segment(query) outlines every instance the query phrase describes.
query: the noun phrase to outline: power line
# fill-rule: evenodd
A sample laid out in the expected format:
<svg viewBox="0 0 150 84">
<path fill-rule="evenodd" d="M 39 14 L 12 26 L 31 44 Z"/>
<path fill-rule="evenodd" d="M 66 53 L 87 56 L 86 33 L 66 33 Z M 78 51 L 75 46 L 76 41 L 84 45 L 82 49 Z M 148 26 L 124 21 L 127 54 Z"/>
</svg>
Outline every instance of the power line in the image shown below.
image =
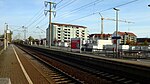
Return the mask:
<svg viewBox="0 0 150 84">
<path fill-rule="evenodd" d="M 26 27 L 28 23 L 29 25 L 29 22 L 33 21 L 33 19 L 37 16 L 38 18 L 38 14 L 42 14 L 41 13 L 44 8 L 45 7 L 42 7 L 30 20 L 26 23 Z"/>
<path fill-rule="evenodd" d="M 45 15 L 41 14 L 33 21 L 32 20 L 32 24 L 31 22 L 27 27 L 29 27 L 39 20 L 41 18 Z"/>
<path fill-rule="evenodd" d="M 49 23 L 50 22 L 47 22 L 39 26 L 41 27 L 45 26 L 45 25 Z M 48 26 L 49 25 L 47 25 L 47 26 Z"/>
<path fill-rule="evenodd" d="M 60 16 L 60 17 L 66 18 L 64 17 L 74 13 L 79 11 L 84 8 L 87 8 L 93 5 L 95 5 L 105 0 L 96 0 L 94 1 L 79 7 L 72 10 L 68 13 L 64 13 L 64 14 Z M 61 18 L 61 19 L 62 19 L 63 18 Z"/>
<path fill-rule="evenodd" d="M 56 0 L 52 1 L 55 2 L 56 2 Z"/>
<path fill-rule="evenodd" d="M 36 26 L 46 19 L 45 17 L 43 18 L 35 25 L 34 24 L 34 28 Z"/>
<path fill-rule="evenodd" d="M 75 19 L 68 22 L 70 22 L 74 21 L 85 18 L 96 14 L 98 13 L 93 13 L 88 15 Z"/>
<path fill-rule="evenodd" d="M 110 10 L 114 8 L 120 7 L 134 2 L 139 1 L 137 0 L 132 0 L 134 1 L 130 1 L 126 3 L 125 3 L 112 7 L 106 9 L 101 11 L 97 12 L 98 13 Z"/>
<path fill-rule="evenodd" d="M 60 3 L 64 0 L 62 0 L 60 1 L 55 5 L 61 4 Z M 57 0 L 53 1 L 55 2 Z"/>
<path fill-rule="evenodd" d="M 120 7 L 134 2 L 138 1 L 139 0 L 134 0 L 132 1 L 118 5 L 110 8 L 108 8 L 104 10 L 98 12 L 92 13 L 88 15 L 82 17 L 69 21 L 70 22 L 74 21 L 88 17 L 96 14 L 110 10 L 111 10 L 116 7 Z"/>
<path fill-rule="evenodd" d="M 134 0 L 129 2 L 116 6 L 117 7 L 123 6 L 137 1 L 139 0 Z"/>
<path fill-rule="evenodd" d="M 60 1 L 56 3 L 58 9 L 59 8 L 64 5 L 60 5 L 60 3 L 64 2 L 65 4 L 71 1 L 72 0 L 67 0 L 69 1 L 65 0 L 66 1 L 63 0 Z"/>
<path fill-rule="evenodd" d="M 72 4 L 76 1 L 78 0 L 72 0 L 72 1 L 67 3 L 67 4 L 56 10 L 57 11 L 62 9 Z"/>
</svg>

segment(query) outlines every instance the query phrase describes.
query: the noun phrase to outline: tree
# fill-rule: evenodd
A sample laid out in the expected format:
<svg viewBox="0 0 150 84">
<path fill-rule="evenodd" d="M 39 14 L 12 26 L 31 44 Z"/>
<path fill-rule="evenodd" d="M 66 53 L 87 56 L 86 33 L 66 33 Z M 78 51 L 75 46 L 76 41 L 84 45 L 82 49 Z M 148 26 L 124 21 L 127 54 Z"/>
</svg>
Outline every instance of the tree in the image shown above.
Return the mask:
<svg viewBox="0 0 150 84">
<path fill-rule="evenodd" d="M 148 45 L 148 41 L 146 39 L 143 44 L 143 45 L 147 46 Z"/>
<path fill-rule="evenodd" d="M 30 42 L 35 40 L 34 39 L 32 36 L 31 36 L 30 35 L 28 39 Z"/>
<path fill-rule="evenodd" d="M 32 44 L 32 43 L 34 40 L 35 39 L 31 36 L 30 35 L 28 39 L 30 44 L 31 46 Z"/>
</svg>

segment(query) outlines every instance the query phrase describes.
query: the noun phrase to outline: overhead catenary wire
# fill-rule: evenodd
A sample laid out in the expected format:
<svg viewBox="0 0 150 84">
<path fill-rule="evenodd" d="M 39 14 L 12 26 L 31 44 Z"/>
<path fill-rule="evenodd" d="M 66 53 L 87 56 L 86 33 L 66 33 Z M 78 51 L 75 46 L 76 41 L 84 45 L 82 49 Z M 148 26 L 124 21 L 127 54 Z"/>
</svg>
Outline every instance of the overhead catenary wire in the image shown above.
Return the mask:
<svg viewBox="0 0 150 84">
<path fill-rule="evenodd" d="M 57 11 L 62 9 L 72 4 L 76 1 L 78 0 L 73 0 L 67 3 L 63 6 L 55 10 Z"/>
<path fill-rule="evenodd" d="M 41 27 L 45 27 L 47 23 L 48 24 L 50 22 L 47 22 L 39 26 Z M 48 25 L 47 24 L 47 26 L 48 26 Z"/>
<path fill-rule="evenodd" d="M 62 7 L 63 6 L 65 5 L 63 4 L 67 4 L 72 0 L 62 0 L 58 2 L 56 2 L 57 8 L 57 9 Z M 61 5 L 61 3 L 62 3 L 62 4 Z"/>
<path fill-rule="evenodd" d="M 35 18 L 39 17 L 39 14 L 42 15 L 40 14 L 44 12 L 41 10 L 44 10 L 44 7 L 41 7 L 39 11 L 24 25 L 27 26 L 31 23 L 28 22 L 33 22 L 33 21 Z"/>
<path fill-rule="evenodd" d="M 98 3 L 105 1 L 103 0 L 96 0 L 94 1 L 93 1 L 87 4 L 81 6 L 70 11 L 69 13 L 65 13 L 59 17 L 56 17 L 56 19 L 59 18 L 63 19 L 60 17 L 66 18 L 64 17 L 74 13 L 86 8 L 87 8 L 93 5 L 100 4 Z"/>
<path fill-rule="evenodd" d="M 67 22 L 68 24 L 68 22 L 72 22 L 78 20 L 91 16 L 96 14 L 98 13 L 92 13 L 90 14 L 89 14 L 85 16 L 75 19 L 72 20 Z"/>
<path fill-rule="evenodd" d="M 10 30 L 15 30 L 23 28 L 21 27 L 23 26 L 13 25 L 10 24 L 9 27 L 13 28 Z M 16 29 L 13 29 L 14 28 Z"/>
<path fill-rule="evenodd" d="M 63 0 L 60 0 L 56 5 L 60 4 Z M 55 2 L 57 0 L 53 1 Z"/>
<path fill-rule="evenodd" d="M 44 17 L 44 14 L 43 16 L 39 18 L 36 22 L 36 23 L 33 24 L 29 27 L 36 28 L 40 23 L 42 23 L 44 20 L 45 22 L 46 17 Z M 35 31 L 37 29 L 33 30 Z"/>
<path fill-rule="evenodd" d="M 33 21 L 32 20 L 32 24 L 31 22 L 27 27 L 29 27 L 35 23 L 41 18 L 45 15 L 41 14 Z"/>
<path fill-rule="evenodd" d="M 56 0 L 52 1 L 55 2 L 56 2 Z"/>
<path fill-rule="evenodd" d="M 40 23 L 46 19 L 44 16 L 43 18 L 36 23 L 33 27 L 35 27 L 40 24 Z"/>
<path fill-rule="evenodd" d="M 103 12 L 110 10 L 111 10 L 116 7 L 120 7 L 137 1 L 139 0 L 134 0 L 132 1 L 128 1 L 130 2 L 125 3 L 112 7 L 102 10 L 98 12 L 92 13 L 81 17 L 74 19 L 70 21 L 67 22 L 71 22 L 82 19 L 93 15 Z"/>
</svg>

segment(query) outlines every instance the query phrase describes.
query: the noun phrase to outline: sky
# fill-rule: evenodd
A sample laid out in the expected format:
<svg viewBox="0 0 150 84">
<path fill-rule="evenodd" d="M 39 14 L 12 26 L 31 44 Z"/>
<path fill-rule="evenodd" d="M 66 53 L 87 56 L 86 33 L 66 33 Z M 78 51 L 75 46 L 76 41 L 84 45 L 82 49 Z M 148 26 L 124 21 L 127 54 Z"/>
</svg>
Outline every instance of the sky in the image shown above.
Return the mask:
<svg viewBox="0 0 150 84">
<path fill-rule="evenodd" d="M 115 8 L 119 9 L 118 13 L 119 17 L 118 15 L 119 20 L 131 22 L 133 23 L 119 22 L 119 31 L 128 32 L 133 32 L 139 38 L 143 38 L 147 37 L 150 38 L 150 7 L 147 6 L 150 4 L 150 0 L 48 0 L 49 1 L 56 3 L 56 9 L 52 4 L 52 11 L 56 11 L 56 15 L 55 18 L 53 12 L 52 15 L 52 22 L 62 23 L 67 24 L 71 24 L 85 26 L 88 28 L 88 33 L 91 34 L 100 34 L 101 30 L 101 17 L 99 13 L 105 18 L 115 19 L 116 17 L 116 11 L 112 9 Z M 49 5 L 45 8 L 44 2 L 45 0 L 0 0 L 0 34 L 3 34 L 6 24 L 10 25 L 9 26 L 9 29 L 13 31 L 13 38 L 16 39 L 23 39 L 24 35 L 22 26 L 26 27 L 27 33 L 27 37 L 31 36 L 38 39 L 41 38 L 45 38 L 46 36 L 46 29 L 48 26 L 49 17 L 48 16 L 48 12 L 46 16 L 44 13 L 44 10 L 49 10 Z M 104 33 L 108 33 L 111 34 L 115 31 L 116 27 L 115 21 L 109 20 L 104 20 Z"/>
</svg>

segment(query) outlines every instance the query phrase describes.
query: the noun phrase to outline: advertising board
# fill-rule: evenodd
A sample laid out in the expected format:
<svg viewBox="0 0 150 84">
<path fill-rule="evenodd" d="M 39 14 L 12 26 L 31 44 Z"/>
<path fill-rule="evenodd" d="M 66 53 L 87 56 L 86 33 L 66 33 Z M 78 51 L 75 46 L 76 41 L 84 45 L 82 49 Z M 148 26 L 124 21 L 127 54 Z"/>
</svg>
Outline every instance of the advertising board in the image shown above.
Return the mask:
<svg viewBox="0 0 150 84">
<path fill-rule="evenodd" d="M 81 48 L 81 39 L 79 38 L 71 38 L 71 51 L 80 52 Z"/>
</svg>

